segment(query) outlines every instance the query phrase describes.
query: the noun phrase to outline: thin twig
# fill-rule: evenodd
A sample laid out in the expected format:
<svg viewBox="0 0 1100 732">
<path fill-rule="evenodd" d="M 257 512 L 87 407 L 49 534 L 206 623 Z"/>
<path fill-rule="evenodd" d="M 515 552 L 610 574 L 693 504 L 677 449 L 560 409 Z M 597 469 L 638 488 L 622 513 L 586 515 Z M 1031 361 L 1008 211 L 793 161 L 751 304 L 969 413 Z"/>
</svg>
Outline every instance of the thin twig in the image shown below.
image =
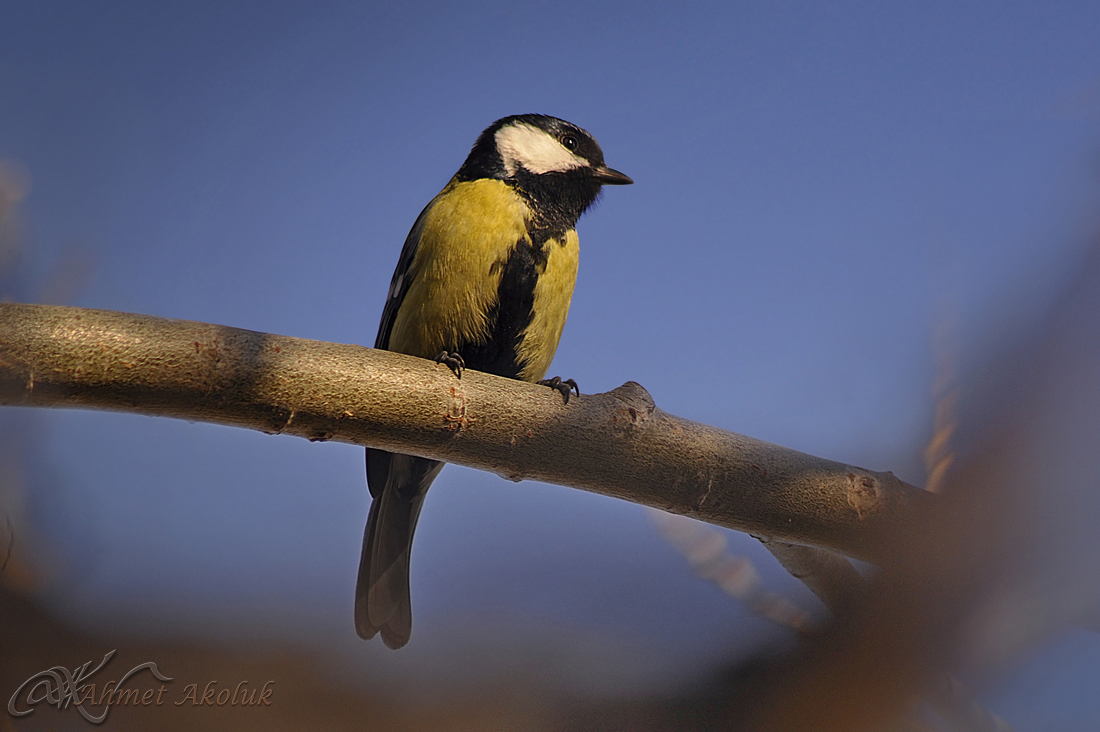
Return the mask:
<svg viewBox="0 0 1100 732">
<path fill-rule="evenodd" d="M 688 518 L 650 509 L 648 513 L 659 532 L 689 563 L 694 573 L 699 577 L 718 586 L 723 592 L 743 605 L 754 614 L 776 623 L 793 629 L 802 635 L 811 634 L 819 628 L 811 614 L 788 599 L 765 588 L 751 560 L 747 557 L 733 555 L 726 551 L 727 539 L 718 529 Z"/>
</svg>

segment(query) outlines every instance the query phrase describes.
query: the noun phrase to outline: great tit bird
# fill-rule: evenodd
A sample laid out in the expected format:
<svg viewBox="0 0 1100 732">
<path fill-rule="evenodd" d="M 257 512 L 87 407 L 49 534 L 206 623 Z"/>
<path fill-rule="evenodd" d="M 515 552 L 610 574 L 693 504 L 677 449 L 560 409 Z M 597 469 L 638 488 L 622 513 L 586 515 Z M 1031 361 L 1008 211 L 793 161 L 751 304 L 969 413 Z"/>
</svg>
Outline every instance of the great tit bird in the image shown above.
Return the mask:
<svg viewBox="0 0 1100 732">
<path fill-rule="evenodd" d="M 567 400 L 574 381 L 544 380 L 564 326 L 578 268 L 577 218 L 596 201 L 603 185 L 631 184 L 631 178 L 606 166 L 600 146 L 588 132 L 564 120 L 535 113 L 499 119 L 482 132 L 459 171 L 420 214 L 405 241 L 389 289 L 374 347 L 447 363 L 459 378 L 464 368 L 552 386 Z M 407 644 L 411 633 L 409 572 L 412 537 L 427 490 L 444 466 L 442 462 L 367 448 L 366 457 L 367 480 L 372 499 L 364 538 L 355 599 L 356 631 L 366 640 L 380 632 L 385 645 L 394 650 Z"/>
</svg>

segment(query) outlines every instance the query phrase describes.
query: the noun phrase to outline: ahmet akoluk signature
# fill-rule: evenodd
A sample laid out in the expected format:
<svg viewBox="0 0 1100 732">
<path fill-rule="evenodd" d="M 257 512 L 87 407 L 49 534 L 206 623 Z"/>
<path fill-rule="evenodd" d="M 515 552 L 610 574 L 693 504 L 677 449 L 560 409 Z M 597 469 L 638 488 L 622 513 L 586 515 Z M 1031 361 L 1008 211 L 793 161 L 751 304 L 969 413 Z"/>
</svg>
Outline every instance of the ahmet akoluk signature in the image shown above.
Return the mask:
<svg viewBox="0 0 1100 732">
<path fill-rule="evenodd" d="M 163 684 L 158 688 L 123 688 L 124 684 L 139 672 L 147 670 L 159 681 L 170 683 L 173 679 L 162 674 L 154 661 L 137 665 L 119 679 L 107 681 L 97 690 L 97 684 L 89 680 L 103 669 L 117 651 L 111 650 L 93 669 L 91 660 L 71 670 L 59 665 L 29 677 L 15 691 L 7 705 L 8 713 L 14 717 L 22 717 L 32 713 L 36 705 L 44 703 L 59 710 L 74 706 L 86 720 L 95 724 L 103 723 L 112 706 L 160 706 L 165 703 L 164 696 L 168 689 Z M 217 681 L 207 682 L 200 695 L 197 683 L 187 684 L 182 699 L 171 703 L 175 706 L 186 705 L 189 700 L 192 706 L 248 706 L 271 705 L 274 681 L 267 681 L 260 690 L 247 688 L 248 681 L 239 682 L 231 693 L 228 687 L 217 689 Z M 84 706 L 102 708 L 98 716 Z"/>
</svg>

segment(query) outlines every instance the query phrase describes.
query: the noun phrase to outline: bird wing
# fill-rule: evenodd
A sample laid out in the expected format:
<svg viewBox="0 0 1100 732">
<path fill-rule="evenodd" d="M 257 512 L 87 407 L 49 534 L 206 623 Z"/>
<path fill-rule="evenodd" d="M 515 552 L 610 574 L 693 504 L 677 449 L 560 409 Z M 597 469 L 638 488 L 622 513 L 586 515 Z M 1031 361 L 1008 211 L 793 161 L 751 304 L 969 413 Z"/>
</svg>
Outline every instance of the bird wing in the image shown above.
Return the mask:
<svg viewBox="0 0 1100 732">
<path fill-rule="evenodd" d="M 409 290 L 415 273 L 412 266 L 420 242 L 428 212 L 435 203 L 434 199 L 421 212 L 405 240 L 388 292 L 374 348 L 389 350 L 390 337 L 397 314 L 404 299 Z"/>
</svg>

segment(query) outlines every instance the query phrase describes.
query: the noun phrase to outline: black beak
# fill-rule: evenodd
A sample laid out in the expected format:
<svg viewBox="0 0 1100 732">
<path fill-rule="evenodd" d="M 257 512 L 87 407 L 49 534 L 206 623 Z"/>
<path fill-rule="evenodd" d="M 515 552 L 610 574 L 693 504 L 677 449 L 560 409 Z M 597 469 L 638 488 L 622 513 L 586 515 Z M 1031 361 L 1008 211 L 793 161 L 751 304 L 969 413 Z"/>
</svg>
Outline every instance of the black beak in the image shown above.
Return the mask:
<svg viewBox="0 0 1100 732">
<path fill-rule="evenodd" d="M 625 174 L 610 168 L 605 165 L 601 165 L 593 169 L 593 174 L 595 178 L 603 184 L 610 185 L 623 185 L 632 184 L 633 180 Z"/>
</svg>

